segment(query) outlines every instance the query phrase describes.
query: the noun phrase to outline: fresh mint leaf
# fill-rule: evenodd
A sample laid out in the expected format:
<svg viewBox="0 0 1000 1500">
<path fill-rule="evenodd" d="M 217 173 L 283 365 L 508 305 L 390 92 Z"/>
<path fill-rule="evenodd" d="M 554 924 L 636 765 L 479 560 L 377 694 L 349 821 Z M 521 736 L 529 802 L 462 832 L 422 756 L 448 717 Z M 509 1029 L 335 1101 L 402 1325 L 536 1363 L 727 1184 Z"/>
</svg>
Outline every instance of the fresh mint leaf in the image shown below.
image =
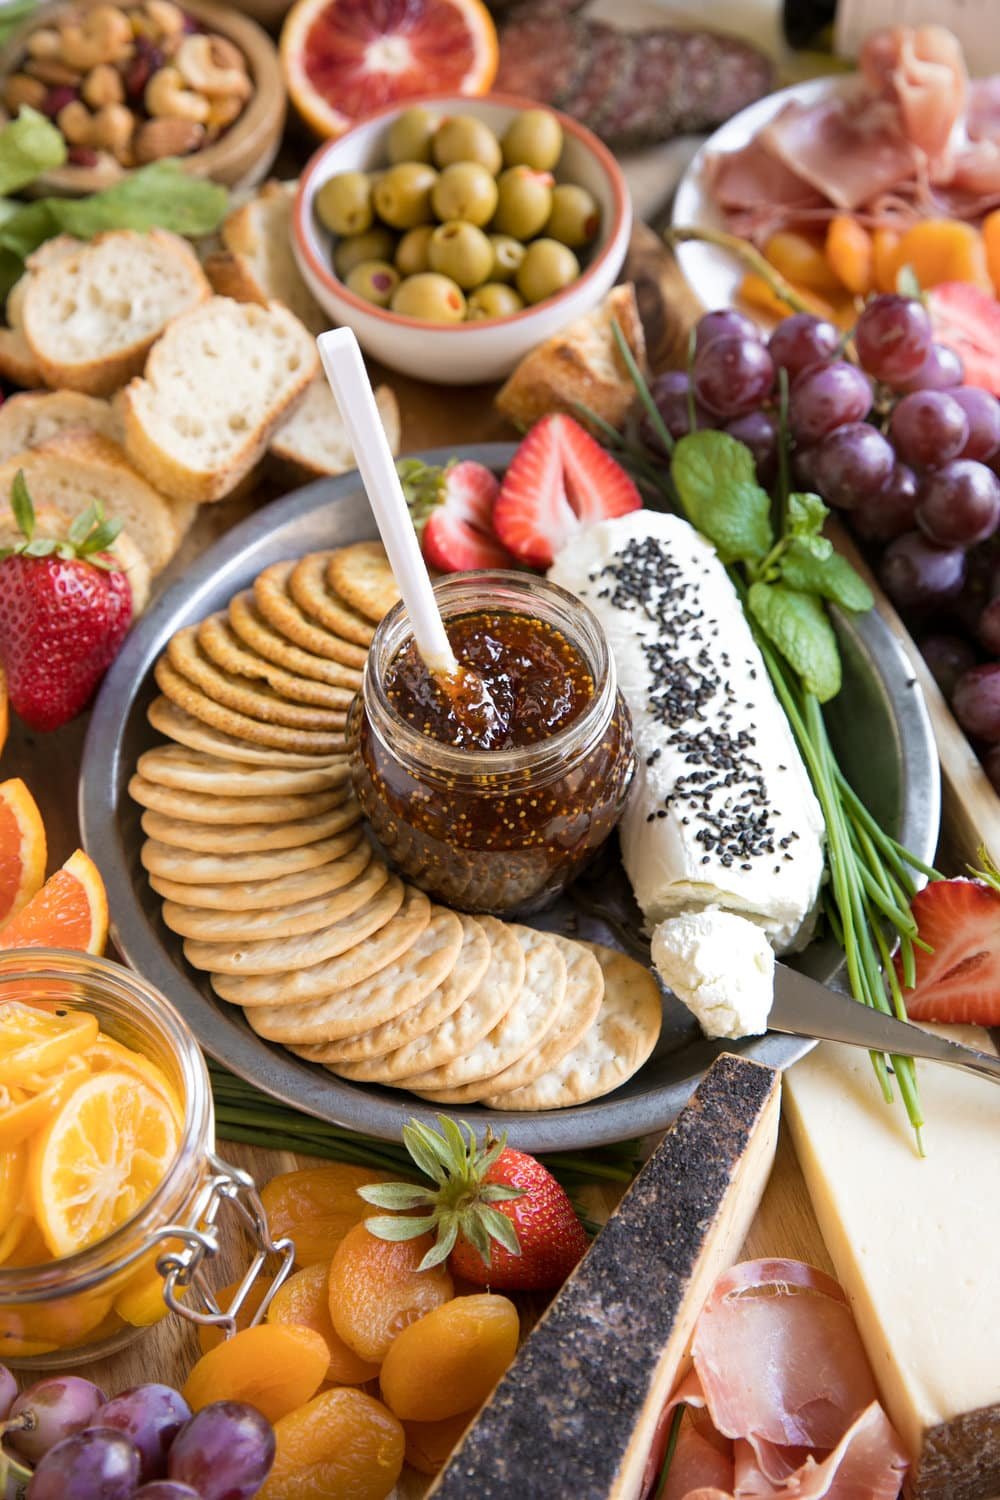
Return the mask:
<svg viewBox="0 0 1000 1500">
<path fill-rule="evenodd" d="M 836 637 L 823 606 L 815 595 L 790 588 L 783 583 L 769 584 L 758 582 L 750 587 L 748 599 L 749 609 L 760 626 L 777 647 L 801 679 L 803 686 L 822 703 L 836 697 L 841 685 L 841 664 Z"/>
<path fill-rule="evenodd" d="M 788 497 L 787 518 L 787 528 L 789 533 L 795 537 L 819 535 L 829 511 L 819 495 L 811 492 L 791 492 Z"/>
<path fill-rule="evenodd" d="M 748 448 L 727 434 L 707 430 L 689 433 L 676 442 L 671 461 L 671 475 L 688 520 L 715 545 L 723 562 L 760 560 L 768 553 L 773 541 L 769 497 L 756 481 L 754 459 Z"/>
<path fill-rule="evenodd" d="M 61 166 L 66 161 L 67 149 L 63 135 L 46 116 L 27 106 L 22 106 L 17 118 L 0 129 L 0 197 L 5 197 L 27 186 L 43 173 Z"/>
<path fill-rule="evenodd" d="M 824 559 L 812 553 L 801 540 L 795 540 L 780 562 L 782 581 L 794 589 L 819 595 L 853 612 L 865 612 L 873 607 L 874 599 L 868 586 L 847 559 L 832 550 Z"/>
</svg>

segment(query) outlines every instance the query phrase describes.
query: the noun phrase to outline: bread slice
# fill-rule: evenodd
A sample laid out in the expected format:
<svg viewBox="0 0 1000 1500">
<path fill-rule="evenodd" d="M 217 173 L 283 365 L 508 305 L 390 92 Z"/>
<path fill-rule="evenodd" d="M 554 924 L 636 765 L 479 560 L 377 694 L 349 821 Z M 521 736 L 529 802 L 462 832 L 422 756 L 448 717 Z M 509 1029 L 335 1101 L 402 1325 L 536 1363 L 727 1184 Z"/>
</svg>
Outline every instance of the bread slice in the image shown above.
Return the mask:
<svg viewBox="0 0 1000 1500">
<path fill-rule="evenodd" d="M 43 384 L 40 368 L 21 329 L 9 328 L 0 328 L 0 377 L 17 386 L 24 388 L 33 388 Z"/>
<path fill-rule="evenodd" d="M 621 426 L 637 395 L 615 339 L 612 324 L 617 321 L 640 369 L 645 370 L 645 341 L 633 285 L 628 283 L 615 287 L 599 307 L 535 348 L 521 361 L 495 398 L 497 408 L 516 423 L 530 425 L 549 412 L 563 411 L 579 417 L 577 403 L 585 405 L 612 426 Z"/>
<path fill-rule="evenodd" d="M 138 615 L 149 600 L 151 573 L 144 555 L 126 531 L 122 530 L 108 550 L 128 577 L 132 595 L 134 615 Z M 35 506 L 35 537 L 65 539 L 74 518 L 50 505 Z M 11 510 L 0 508 L 0 548 L 16 545 L 23 538 Z M 81 505 L 81 511 L 87 509 L 86 505 Z"/>
<path fill-rule="evenodd" d="M 171 320 L 210 297 L 210 287 L 188 242 L 167 231 L 153 230 L 145 234 L 129 231 L 112 231 L 99 236 L 65 258 L 31 271 L 22 304 L 23 332 L 46 384 L 94 395 L 109 395 L 142 370 L 149 349 Z"/>
<path fill-rule="evenodd" d="M 313 478 L 344 473 L 355 466 L 353 451 L 342 422 L 334 395 L 324 375 L 320 374 L 312 382 L 290 417 L 282 423 L 271 439 L 270 454 L 289 467 L 300 477 Z M 381 384 L 375 392 L 375 398 L 393 455 L 399 452 L 401 429 L 399 407 L 395 394 L 390 387 Z"/>
<path fill-rule="evenodd" d="M 45 442 L 66 429 L 81 428 L 98 433 L 114 441 L 120 440 L 120 429 L 110 404 L 102 399 L 70 391 L 28 391 L 11 396 L 0 408 L 0 460 Z"/>
<path fill-rule="evenodd" d="M 96 499 L 101 501 L 107 516 L 119 519 L 145 558 L 152 574 L 157 573 L 172 556 L 178 541 L 178 529 L 171 503 L 130 467 L 121 448 L 98 433 L 69 428 L 44 443 L 7 458 L 0 465 L 0 496 L 8 497 L 17 471 L 23 470 L 37 508 L 51 507 L 72 519 Z"/>
<path fill-rule="evenodd" d="M 272 300 L 282 301 L 315 335 L 329 328 L 332 321 L 315 300 L 301 276 L 292 249 L 292 217 L 296 185 L 270 181 L 263 186 L 255 197 L 227 217 L 221 229 L 222 251 L 207 257 L 205 270 L 216 292 L 221 295 L 265 305 Z"/>
<path fill-rule="evenodd" d="M 315 341 L 298 319 L 278 302 L 262 306 L 218 297 L 175 320 L 150 353 L 144 378 L 132 380 L 119 398 L 129 459 L 161 490 L 184 500 L 211 501 L 227 496 L 264 453 L 274 429 L 319 370 Z"/>
</svg>

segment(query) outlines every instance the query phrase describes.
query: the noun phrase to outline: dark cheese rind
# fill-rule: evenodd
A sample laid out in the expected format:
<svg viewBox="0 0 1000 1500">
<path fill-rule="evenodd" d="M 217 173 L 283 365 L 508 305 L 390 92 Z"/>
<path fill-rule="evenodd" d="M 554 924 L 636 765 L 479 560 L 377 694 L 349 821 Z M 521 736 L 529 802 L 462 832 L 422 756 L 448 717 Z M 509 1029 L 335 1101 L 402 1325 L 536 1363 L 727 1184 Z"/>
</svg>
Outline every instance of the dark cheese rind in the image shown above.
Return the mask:
<svg viewBox="0 0 1000 1500">
<path fill-rule="evenodd" d="M 575 1272 L 529 1338 L 431 1491 L 437 1500 L 548 1500 L 555 1496 L 594 1500 L 630 1493 L 634 1486 L 622 1476 L 645 1463 L 645 1453 L 631 1452 L 636 1426 L 643 1414 L 653 1421 L 665 1396 L 663 1356 L 683 1323 L 688 1332 L 708 1285 L 692 1307 L 692 1284 L 714 1240 L 724 1233 L 744 1161 L 761 1127 L 767 1125 L 766 1159 L 735 1235 L 730 1258 L 736 1254 L 764 1182 L 776 1133 L 778 1074 L 772 1069 L 728 1054 L 719 1057 Z"/>
</svg>

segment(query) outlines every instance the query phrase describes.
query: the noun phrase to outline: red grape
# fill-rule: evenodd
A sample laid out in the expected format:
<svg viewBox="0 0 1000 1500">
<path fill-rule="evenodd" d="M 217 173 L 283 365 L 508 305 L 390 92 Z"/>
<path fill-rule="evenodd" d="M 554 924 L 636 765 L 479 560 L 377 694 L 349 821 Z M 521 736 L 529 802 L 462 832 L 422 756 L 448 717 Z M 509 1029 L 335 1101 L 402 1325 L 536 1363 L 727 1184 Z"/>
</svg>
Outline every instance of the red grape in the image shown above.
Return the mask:
<svg viewBox="0 0 1000 1500">
<path fill-rule="evenodd" d="M 818 487 L 816 477 L 816 462 L 818 454 L 818 446 L 797 447 L 793 452 L 792 461 L 793 472 L 797 482 L 804 490 L 816 492 Z"/>
<path fill-rule="evenodd" d="M 758 325 L 750 318 L 734 309 L 727 308 L 712 311 L 706 314 L 700 319 L 695 328 L 695 351 L 699 352 L 720 337 L 740 337 L 760 342 L 762 337 Z"/>
<path fill-rule="evenodd" d="M 27 1487 L 27 1500 L 109 1500 L 130 1500 L 138 1484 L 139 1458 L 136 1449 L 121 1433 L 99 1427 L 93 1427 L 64 1439 L 49 1450 L 40 1460 Z"/>
<path fill-rule="evenodd" d="M 898 455 L 903 462 L 919 467 L 939 466 L 958 456 L 968 441 L 969 425 L 964 409 L 948 393 L 933 390 L 913 392 L 902 397 L 895 406 L 890 421 L 890 433 Z"/>
<path fill-rule="evenodd" d="M 894 388 L 902 393 L 926 389 L 945 390 L 961 385 L 964 378 L 964 367 L 960 358 L 950 347 L 934 343 L 926 359 L 914 374 L 905 381 L 894 382 Z"/>
<path fill-rule="evenodd" d="M 831 505 L 844 509 L 852 509 L 863 500 L 877 494 L 887 482 L 893 470 L 895 460 L 892 447 L 875 428 L 865 422 L 851 422 L 830 432 L 817 446 L 812 467 L 815 482 L 822 497 Z"/>
<path fill-rule="evenodd" d="M 1000 658 L 1000 597 L 994 597 L 985 607 L 979 619 L 977 633 L 979 639 L 984 648 L 992 655 Z"/>
<path fill-rule="evenodd" d="M 979 461 L 989 461 L 1000 449 L 1000 403 L 991 392 L 975 386 L 959 386 L 949 391 L 949 397 L 961 406 L 966 415 L 969 428 L 969 435 L 964 448 L 958 456 Z"/>
<path fill-rule="evenodd" d="M 961 676 L 976 664 L 976 654 L 972 647 L 963 637 L 954 635 L 930 635 L 919 642 L 919 648 L 934 679 L 941 691 L 948 700 L 952 697 L 956 683 Z"/>
<path fill-rule="evenodd" d="M 173 1439 L 191 1415 L 191 1410 L 182 1396 L 170 1386 L 154 1383 L 132 1388 L 120 1393 L 105 1404 L 97 1419 L 100 1425 L 122 1431 L 138 1449 L 141 1461 L 141 1477 L 143 1481 L 161 1477 L 165 1471 L 167 1453 Z"/>
<path fill-rule="evenodd" d="M 864 497 L 852 512 L 852 520 L 855 530 L 867 540 L 889 541 L 914 527 L 918 492 L 916 476 L 908 466 L 897 463 L 884 487 L 876 493 Z"/>
<path fill-rule="evenodd" d="M 961 590 L 965 575 L 965 554 L 961 548 L 944 549 L 935 546 L 918 531 L 910 531 L 894 539 L 883 554 L 879 572 L 883 584 L 892 601 L 904 608 L 941 603 L 955 597 Z"/>
<path fill-rule="evenodd" d="M 205 1500 L 251 1500 L 263 1483 L 273 1464 L 276 1444 L 272 1426 L 256 1408 L 240 1402 L 223 1400 L 204 1407 L 185 1425 L 172 1444 L 168 1460 L 168 1477 L 192 1485 Z"/>
<path fill-rule="evenodd" d="M 989 779 L 995 790 L 1000 794 L 1000 745 L 996 745 L 988 751 L 984 759 L 984 768 Z"/>
<path fill-rule="evenodd" d="M 776 476 L 778 463 L 779 425 L 777 418 L 770 413 L 758 410 L 743 415 L 726 424 L 725 431 L 750 449 L 754 457 L 758 480 L 766 488 Z"/>
<path fill-rule="evenodd" d="M 30 1463 L 37 1463 L 46 1452 L 64 1439 L 94 1424 L 98 1413 L 106 1399 L 104 1394 L 94 1383 L 81 1377 L 66 1375 L 44 1379 L 22 1392 L 12 1403 L 9 1416 L 11 1425 L 4 1439 L 16 1454 Z M 21 1427 L 14 1425 L 19 1418 L 25 1425 Z"/>
<path fill-rule="evenodd" d="M 872 388 L 866 375 L 855 366 L 842 359 L 808 368 L 798 375 L 792 386 L 789 404 L 789 419 L 792 432 L 798 443 L 812 444 L 842 424 L 863 421 L 872 406 Z"/>
<path fill-rule="evenodd" d="M 786 369 L 790 381 L 809 366 L 831 360 L 840 346 L 841 333 L 833 324 L 807 313 L 795 313 L 778 324 L 771 336 L 768 345 L 775 367 Z"/>
<path fill-rule="evenodd" d="M 862 312 L 855 328 L 855 342 L 860 362 L 864 369 L 876 378 L 891 385 L 910 378 L 921 368 L 931 350 L 932 336 L 930 317 L 920 301 L 895 294 L 883 294 L 871 299 Z"/>
<path fill-rule="evenodd" d="M 669 433 L 676 440 L 688 433 L 690 428 L 689 415 L 689 381 L 686 371 L 669 371 L 657 377 L 651 386 L 651 393 L 658 410 Z M 640 436 L 643 443 L 654 452 L 665 458 L 666 452 L 658 434 L 648 415 L 644 412 L 640 425 Z M 715 420 L 697 400 L 695 406 L 695 428 L 705 428 L 713 426 Z"/>
<path fill-rule="evenodd" d="M 986 466 L 970 460 L 955 460 L 926 474 L 921 482 L 916 517 L 919 526 L 931 540 L 940 546 L 968 547 L 991 536 L 1000 522 L 1000 480 Z"/>
<path fill-rule="evenodd" d="M 955 687 L 952 704 L 956 717 L 967 733 L 992 744 L 1000 743 L 1000 662 L 972 668 L 961 677 Z"/>
<path fill-rule="evenodd" d="M 188 1485 L 177 1481 L 169 1480 L 158 1480 L 144 1485 L 134 1493 L 133 1500 L 201 1500 L 199 1492 Z"/>
<path fill-rule="evenodd" d="M 715 339 L 698 353 L 694 362 L 692 376 L 696 396 L 710 410 L 724 417 L 734 417 L 752 410 L 770 395 L 774 382 L 774 366 L 768 351 L 760 341 L 740 336 L 725 336 Z"/>
</svg>

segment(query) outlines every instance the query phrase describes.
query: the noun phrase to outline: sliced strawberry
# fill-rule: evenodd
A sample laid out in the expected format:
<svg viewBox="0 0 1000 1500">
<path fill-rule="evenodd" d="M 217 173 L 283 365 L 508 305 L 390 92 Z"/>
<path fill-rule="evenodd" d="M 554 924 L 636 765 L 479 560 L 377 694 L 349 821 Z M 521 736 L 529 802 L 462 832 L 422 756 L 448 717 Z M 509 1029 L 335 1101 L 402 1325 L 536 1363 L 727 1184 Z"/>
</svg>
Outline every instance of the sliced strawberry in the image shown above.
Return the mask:
<svg viewBox="0 0 1000 1500">
<path fill-rule="evenodd" d="M 1000 1025 L 1000 890 L 983 881 L 957 878 L 932 882 L 912 900 L 912 910 L 922 939 L 934 949 L 930 954 L 915 947 L 916 986 L 903 992 L 910 1020 L 976 1024 L 987 1027 Z M 897 973 L 902 977 L 902 964 L 897 956 Z"/>
<path fill-rule="evenodd" d="M 945 282 L 927 292 L 927 303 L 931 316 L 935 341 L 951 348 L 962 358 L 966 383 L 982 387 L 1000 396 L 1000 304 L 995 297 L 970 284 L 962 282 Z"/>
<path fill-rule="evenodd" d="M 565 414 L 546 416 L 531 429 L 519 447 L 503 481 L 493 512 L 493 525 L 498 537 L 518 559 L 537 567 L 546 567 L 580 526 L 641 509 L 641 497 L 631 478 L 579 423 Z"/>
<path fill-rule="evenodd" d="M 426 465 L 418 460 L 401 460 L 398 469 L 414 522 L 421 531 L 421 545 L 426 560 L 430 566 L 444 572 L 454 572 L 511 567 L 515 561 L 497 539 L 492 528 L 492 511 L 500 483 L 491 471 L 475 461 L 464 461 L 439 468 Z"/>
</svg>

